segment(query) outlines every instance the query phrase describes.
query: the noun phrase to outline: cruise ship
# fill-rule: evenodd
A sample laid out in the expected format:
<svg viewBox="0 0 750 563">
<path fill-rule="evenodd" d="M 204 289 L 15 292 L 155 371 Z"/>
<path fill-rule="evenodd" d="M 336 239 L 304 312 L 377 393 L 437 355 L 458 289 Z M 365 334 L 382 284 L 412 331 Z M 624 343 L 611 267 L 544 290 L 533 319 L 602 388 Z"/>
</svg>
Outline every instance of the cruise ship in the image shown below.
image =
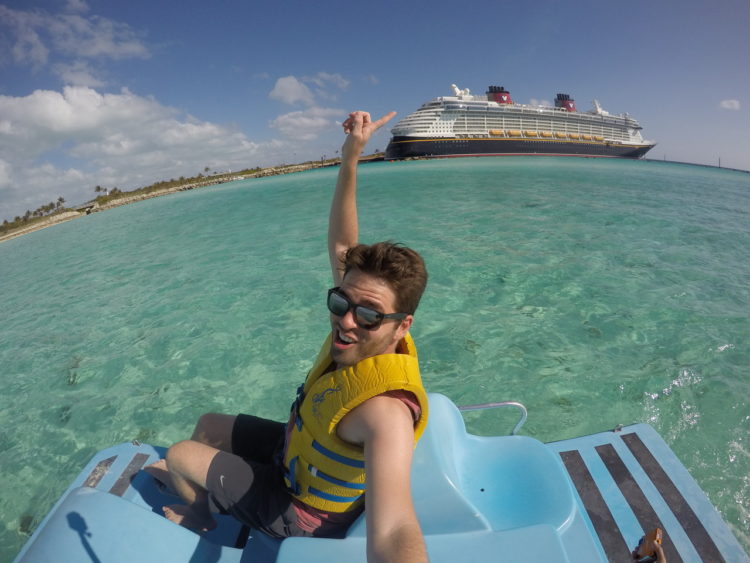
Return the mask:
<svg viewBox="0 0 750 563">
<path fill-rule="evenodd" d="M 396 123 L 392 130 L 392 136 L 385 153 L 386 161 L 417 157 L 476 156 L 530 154 L 577 156 L 641 158 L 656 144 L 643 139 L 639 123 L 627 114 L 614 115 L 604 110 L 597 100 L 593 100 L 593 110 L 580 112 L 576 109 L 575 100 L 563 93 L 557 94 L 554 106 L 515 104 L 508 90 L 501 86 L 490 86 L 484 96 L 472 95 L 468 89 L 460 89 L 453 83 L 453 96 L 438 97 L 425 103 L 417 110 Z"/>
</svg>

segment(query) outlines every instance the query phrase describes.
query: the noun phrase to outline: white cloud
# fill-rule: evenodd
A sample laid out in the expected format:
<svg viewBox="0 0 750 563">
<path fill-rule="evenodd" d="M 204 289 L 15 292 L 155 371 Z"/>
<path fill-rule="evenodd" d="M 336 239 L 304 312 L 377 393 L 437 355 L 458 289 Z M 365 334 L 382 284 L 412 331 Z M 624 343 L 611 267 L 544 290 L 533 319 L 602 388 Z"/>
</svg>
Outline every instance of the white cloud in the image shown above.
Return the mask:
<svg viewBox="0 0 750 563">
<path fill-rule="evenodd" d="M 11 50 L 15 62 L 21 64 L 31 64 L 38 67 L 47 63 L 52 53 L 55 57 L 62 56 L 71 56 L 79 58 L 147 58 L 150 52 L 128 25 L 98 16 L 85 16 L 74 14 L 51 14 L 42 10 L 28 11 L 16 10 L 0 5 L 0 31 L 4 28 L 10 31 L 9 35 L 13 37 Z M 82 2 L 70 2 L 68 7 L 81 11 L 86 5 Z"/>
<path fill-rule="evenodd" d="M 335 73 L 318 72 L 316 75 L 303 77 L 302 81 L 311 84 L 315 86 L 315 96 L 321 99 L 331 101 L 337 101 L 339 90 L 345 90 L 349 87 L 350 81 L 342 76 L 341 74 Z"/>
<path fill-rule="evenodd" d="M 79 12 L 81 13 L 89 11 L 89 6 L 85 0 L 67 0 L 66 6 L 66 10 L 70 12 Z"/>
<path fill-rule="evenodd" d="M 310 77 L 305 77 L 302 79 L 306 82 L 311 82 L 320 88 L 324 88 L 331 84 L 339 89 L 346 90 L 351 82 L 338 73 L 333 74 L 324 72 L 319 72 L 315 75 Z"/>
<path fill-rule="evenodd" d="M 10 186 L 11 182 L 11 167 L 9 163 L 2 159 L 0 159 L 0 189 Z"/>
<path fill-rule="evenodd" d="M 272 99 L 275 99 L 291 105 L 297 102 L 301 102 L 308 105 L 313 105 L 314 102 L 313 95 L 309 88 L 295 77 L 290 75 L 277 80 L 273 89 L 268 96 Z"/>
<path fill-rule="evenodd" d="M 536 106 L 549 107 L 553 107 L 554 105 L 553 103 L 547 100 L 541 99 L 541 100 L 533 98 L 531 98 L 529 102 L 529 105 Z"/>
<path fill-rule="evenodd" d="M 741 105 L 739 101 L 735 99 L 728 99 L 720 102 L 719 106 L 721 109 L 732 110 L 737 111 L 741 109 Z"/>
<path fill-rule="evenodd" d="M 62 91 L 38 90 L 24 97 L 0 96 L 0 211 L 0 220 L 18 215 L 63 196 L 70 205 L 93 198 L 93 186 L 100 185 L 128 190 L 165 179 L 196 175 L 206 166 L 222 170 L 266 165 L 278 157 L 285 147 L 284 142 L 254 143 L 242 132 L 181 114 L 178 110 L 161 104 L 153 98 L 139 96 L 125 89 L 118 93 L 101 93 L 91 88 L 80 86 L 67 86 Z"/>
<path fill-rule="evenodd" d="M 295 111 L 279 116 L 270 123 L 270 126 L 277 129 L 285 136 L 292 139 L 307 141 L 315 139 L 325 130 L 336 126 L 335 117 L 343 118 L 347 113 L 341 109 L 313 107 L 303 111 Z"/>
<path fill-rule="evenodd" d="M 53 66 L 53 72 L 59 76 L 65 85 L 96 87 L 105 86 L 104 82 L 95 76 L 95 71 L 84 61 L 78 61 L 69 64 L 63 63 L 59 63 Z"/>
<path fill-rule="evenodd" d="M 315 98 L 334 101 L 338 90 L 345 90 L 349 87 L 350 81 L 338 73 L 319 72 L 312 76 L 305 76 L 300 79 L 292 75 L 280 78 L 276 81 L 274 89 L 270 92 L 269 97 L 291 105 L 301 102 L 309 106 L 315 105 Z M 315 93 L 311 90 L 308 84 L 314 87 Z"/>
<path fill-rule="evenodd" d="M 14 62 L 19 63 L 31 64 L 35 69 L 47 63 L 49 55 L 49 50 L 45 45 L 36 29 L 43 25 L 42 17 L 35 13 L 13 10 L 0 4 L 0 29 L 9 28 L 15 40 L 11 40 L 10 51 Z"/>
<path fill-rule="evenodd" d="M 49 19 L 49 32 L 55 45 L 64 52 L 74 56 L 83 57 L 104 57 L 116 59 L 131 58 L 146 58 L 150 55 L 147 49 L 127 24 L 117 22 L 97 16 L 85 17 L 74 15 L 62 15 Z"/>
</svg>

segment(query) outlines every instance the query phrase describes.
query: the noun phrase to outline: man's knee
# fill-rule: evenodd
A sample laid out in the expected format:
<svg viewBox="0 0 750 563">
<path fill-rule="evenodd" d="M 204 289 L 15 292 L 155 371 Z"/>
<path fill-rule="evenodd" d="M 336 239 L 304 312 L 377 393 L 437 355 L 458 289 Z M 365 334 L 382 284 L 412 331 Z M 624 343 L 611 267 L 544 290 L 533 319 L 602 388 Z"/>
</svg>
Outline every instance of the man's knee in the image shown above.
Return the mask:
<svg viewBox="0 0 750 563">
<path fill-rule="evenodd" d="M 165 458 L 167 466 L 170 471 L 183 467 L 190 459 L 193 453 L 192 451 L 195 444 L 195 442 L 191 440 L 182 440 L 169 447 L 166 453 Z"/>
<path fill-rule="evenodd" d="M 232 433 L 236 416 L 216 413 L 205 413 L 199 418 L 192 436 L 192 440 L 226 451 L 231 452 L 232 444 Z"/>
<path fill-rule="evenodd" d="M 193 440 L 183 440 L 172 445 L 166 452 L 166 464 L 172 478 L 186 479 L 204 488 L 206 487 L 206 480 L 210 466 L 218 450 L 207 445 Z"/>
<path fill-rule="evenodd" d="M 183 440 L 176 443 L 169 447 L 165 457 L 168 463 L 170 459 L 174 460 L 185 456 L 189 454 L 191 446 L 195 441 L 190 440 Z"/>
</svg>

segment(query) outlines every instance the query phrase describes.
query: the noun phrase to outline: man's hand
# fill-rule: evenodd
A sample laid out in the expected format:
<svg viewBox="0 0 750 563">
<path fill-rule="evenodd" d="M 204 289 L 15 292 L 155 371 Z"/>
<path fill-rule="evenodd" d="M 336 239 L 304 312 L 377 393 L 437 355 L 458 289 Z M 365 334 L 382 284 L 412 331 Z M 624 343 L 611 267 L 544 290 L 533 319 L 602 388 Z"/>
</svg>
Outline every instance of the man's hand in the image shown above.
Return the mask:
<svg viewBox="0 0 750 563">
<path fill-rule="evenodd" d="M 357 158 L 360 156 L 373 133 L 395 116 L 396 112 L 390 112 L 379 119 L 373 122 L 369 113 L 362 111 L 356 111 L 349 114 L 349 116 L 342 124 L 344 132 L 348 135 L 342 148 L 342 159 Z"/>
<path fill-rule="evenodd" d="M 328 243 L 329 257 L 335 286 L 341 285 L 344 276 L 342 258 L 347 250 L 358 243 L 358 224 L 356 204 L 356 179 L 358 160 L 372 134 L 396 115 L 392 111 L 373 123 L 369 113 L 362 111 L 351 112 L 342 125 L 347 136 L 342 148 L 342 161 L 332 202 L 329 220 Z"/>
</svg>

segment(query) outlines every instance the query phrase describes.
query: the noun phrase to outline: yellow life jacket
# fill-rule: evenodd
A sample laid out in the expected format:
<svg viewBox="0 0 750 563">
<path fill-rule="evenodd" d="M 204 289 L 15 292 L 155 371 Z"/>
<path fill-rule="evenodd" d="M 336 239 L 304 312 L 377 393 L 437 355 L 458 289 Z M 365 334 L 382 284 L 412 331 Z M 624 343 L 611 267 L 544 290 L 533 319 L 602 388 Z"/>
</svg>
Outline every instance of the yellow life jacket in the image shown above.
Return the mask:
<svg viewBox="0 0 750 563">
<path fill-rule="evenodd" d="M 347 413 L 368 399 L 388 391 L 403 390 L 412 392 L 420 403 L 421 413 L 414 430 L 415 446 L 426 425 L 428 413 L 428 400 L 420 378 L 416 349 L 409 334 L 399 342 L 397 353 L 379 355 L 365 359 L 352 366 L 327 372 L 332 363 L 330 353 L 331 339 L 329 335 L 304 383 L 298 390 L 297 398 L 292 406 L 293 427 L 287 442 L 284 456 L 285 482 L 291 494 L 304 503 L 320 510 L 339 513 L 356 509 L 361 505 L 366 487 L 364 449 L 344 441 L 337 436 L 337 425 Z"/>
</svg>

